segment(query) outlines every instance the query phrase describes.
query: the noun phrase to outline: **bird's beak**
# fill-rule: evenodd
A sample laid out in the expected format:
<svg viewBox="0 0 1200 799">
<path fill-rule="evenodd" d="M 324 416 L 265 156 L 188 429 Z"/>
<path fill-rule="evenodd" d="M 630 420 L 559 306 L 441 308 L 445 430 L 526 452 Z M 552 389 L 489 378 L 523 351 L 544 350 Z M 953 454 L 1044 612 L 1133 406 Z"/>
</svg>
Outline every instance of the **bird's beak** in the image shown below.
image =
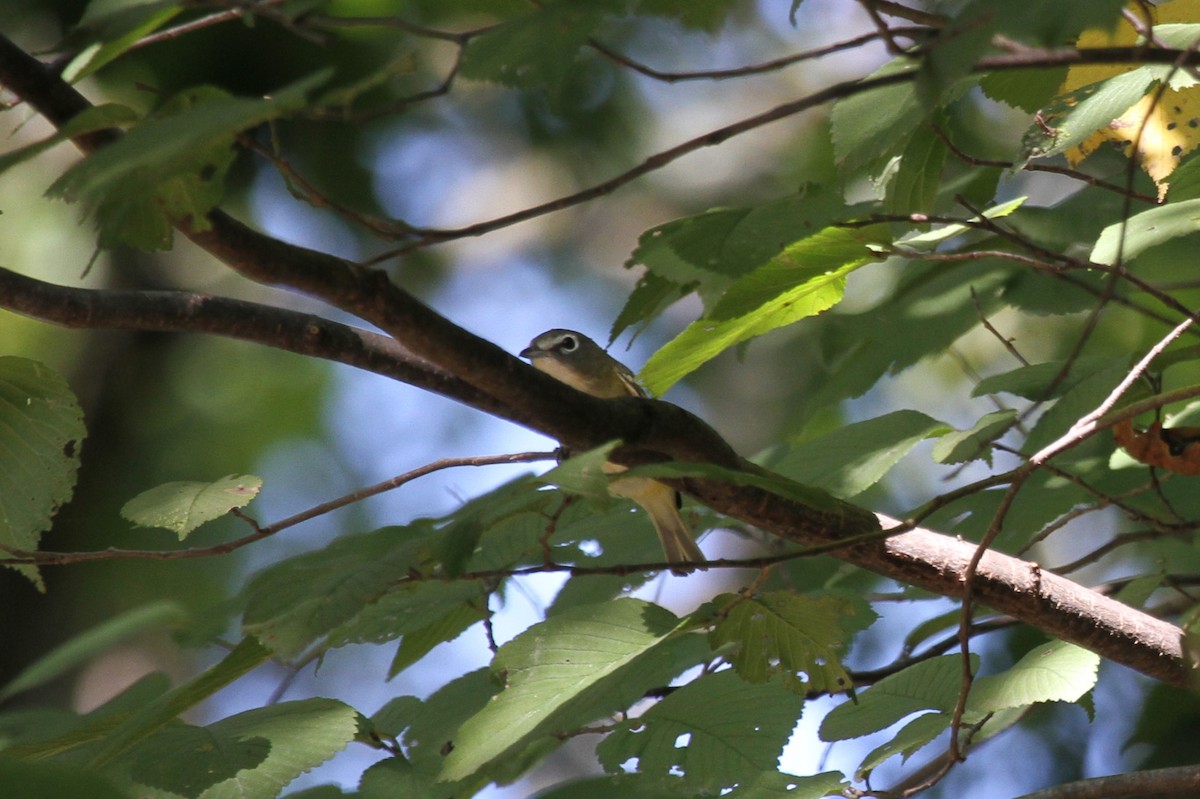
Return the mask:
<svg viewBox="0 0 1200 799">
<path fill-rule="evenodd" d="M 519 357 L 531 360 L 536 357 L 544 354 L 543 351 L 531 345 L 519 352 Z"/>
</svg>

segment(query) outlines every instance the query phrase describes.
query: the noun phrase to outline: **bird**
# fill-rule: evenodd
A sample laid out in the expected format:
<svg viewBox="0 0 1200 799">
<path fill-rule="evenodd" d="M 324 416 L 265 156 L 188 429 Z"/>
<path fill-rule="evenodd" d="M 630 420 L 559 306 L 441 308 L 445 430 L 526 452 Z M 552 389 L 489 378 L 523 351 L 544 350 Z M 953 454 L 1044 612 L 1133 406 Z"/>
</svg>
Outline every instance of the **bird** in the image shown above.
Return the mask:
<svg viewBox="0 0 1200 799">
<path fill-rule="evenodd" d="M 582 392 L 601 398 L 644 397 L 649 396 L 628 368 L 605 352 L 596 342 L 579 332 L 565 329 L 551 329 L 537 336 L 519 354 L 540 371 Z M 613 495 L 633 500 L 648 514 L 659 537 L 667 561 L 675 565 L 671 570 L 677 574 L 687 573 L 686 564 L 703 563 L 705 558 L 679 512 L 681 501 L 679 493 L 671 487 L 649 478 L 630 477 L 613 480 L 608 489 Z M 613 474 L 625 471 L 626 467 L 610 462 L 603 466 L 605 473 Z"/>
</svg>

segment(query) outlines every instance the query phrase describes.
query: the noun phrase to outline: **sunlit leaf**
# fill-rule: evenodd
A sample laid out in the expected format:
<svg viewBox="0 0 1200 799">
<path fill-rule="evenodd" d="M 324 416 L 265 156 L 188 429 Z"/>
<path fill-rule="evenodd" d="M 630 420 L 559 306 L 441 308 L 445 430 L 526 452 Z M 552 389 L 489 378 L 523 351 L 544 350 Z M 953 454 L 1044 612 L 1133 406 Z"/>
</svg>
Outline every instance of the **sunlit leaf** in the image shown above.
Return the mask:
<svg viewBox="0 0 1200 799">
<path fill-rule="evenodd" d="M 181 540 L 198 527 L 223 516 L 233 509 L 244 507 L 257 496 L 262 484 L 262 479 L 254 475 L 230 475 L 212 482 L 179 481 L 161 485 L 137 495 L 122 506 L 121 515 L 140 526 L 164 528 L 176 532 Z"/>
<path fill-rule="evenodd" d="M 825 717 L 820 727 L 821 740 L 834 741 L 860 737 L 886 728 L 912 714 L 930 710 L 948 712 L 953 710 L 963 685 L 962 658 L 956 654 L 937 657 L 922 661 L 884 678 L 869 688 L 858 692 L 856 701 L 844 703 L 835 708 Z M 972 670 L 978 668 L 978 656 L 972 654 Z"/>
<path fill-rule="evenodd" d="M 873 419 L 843 426 L 826 434 L 789 447 L 781 459 L 772 464 L 774 470 L 804 484 L 826 489 L 836 496 L 850 497 L 860 493 L 876 483 L 905 455 L 923 440 L 952 432 L 953 428 L 920 412 L 906 410 L 893 412 Z"/>
<path fill-rule="evenodd" d="M 655 775 L 669 782 L 677 774 L 688 784 L 711 791 L 726 788 L 766 770 L 775 770 L 781 750 L 800 716 L 804 699 L 774 682 L 748 683 L 732 670 L 705 675 L 674 692 L 640 716 L 622 724 L 599 744 L 596 752 L 607 771 L 615 771 L 632 758 L 637 758 L 637 772 Z"/>
<path fill-rule="evenodd" d="M 968 710 L 981 714 L 1050 701 L 1075 702 L 1095 686 L 1100 658 L 1095 653 L 1061 641 L 1051 641 L 1032 650 L 1011 668 L 999 674 L 982 677 L 975 680 L 968 701 Z"/>
<path fill-rule="evenodd" d="M 622 599 L 596 607 L 573 608 L 534 626 L 500 649 L 492 668 L 505 677 L 506 688 L 478 714 L 467 720 L 455 736 L 455 748 L 445 759 L 441 779 L 452 780 L 464 779 L 506 756 L 516 754 L 537 739 L 552 736 L 554 731 L 586 723 L 597 715 L 626 707 L 651 687 L 663 685 L 708 652 L 696 635 L 673 635 L 680 621 L 660 607 L 632 599 Z"/>
<path fill-rule="evenodd" d="M 812 598 L 786 592 L 771 592 L 751 598 L 727 595 L 715 599 L 718 622 L 710 635 L 714 650 L 736 643 L 730 658 L 739 676 L 756 685 L 778 676 L 782 685 L 801 694 L 806 692 L 837 693 L 849 690 L 853 682 L 840 661 L 852 634 L 870 624 L 876 616 L 865 604 L 851 602 L 848 598 L 830 595 Z"/>
</svg>

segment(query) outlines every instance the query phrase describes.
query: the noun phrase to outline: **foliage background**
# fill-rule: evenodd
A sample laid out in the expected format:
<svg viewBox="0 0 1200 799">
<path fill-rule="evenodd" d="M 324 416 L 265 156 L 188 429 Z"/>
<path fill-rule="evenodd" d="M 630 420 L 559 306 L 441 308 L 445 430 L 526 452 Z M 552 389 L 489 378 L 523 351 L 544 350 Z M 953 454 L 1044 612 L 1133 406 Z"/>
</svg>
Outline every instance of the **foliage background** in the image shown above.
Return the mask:
<svg viewBox="0 0 1200 799">
<path fill-rule="evenodd" d="M 41 543 L 48 550 L 163 547 L 163 532 L 131 528 L 118 511 L 131 496 L 161 482 L 253 472 L 266 478 L 255 516 L 267 521 L 442 457 L 549 448 L 542 438 L 396 382 L 246 344 L 186 335 L 66 331 L 5 313 L 0 318 L 6 353 L 36 357 L 61 371 L 84 404 L 89 432 L 76 493 Z M 580 51 L 573 66 L 531 86 L 503 87 L 462 76 L 446 94 L 379 118 L 291 122 L 278 128 L 289 165 L 333 203 L 423 226 L 452 227 L 505 214 L 604 180 L 653 152 L 849 77 L 866 75 L 889 58 L 882 44 L 875 42 L 742 81 L 668 83 L 647 78 L 591 50 Z M 499 231 L 429 247 L 384 264 L 396 281 L 462 325 L 514 353 L 541 329 L 568 325 L 603 339 L 641 273 L 621 268 L 647 228 L 711 208 L 768 202 L 809 183 L 841 186 L 851 198 L 871 197 L 870 166 L 837 165 L 826 105 L 690 155 L 598 200 Z M 904 265 L 890 263 L 853 276 L 837 313 L 778 331 L 693 373 L 667 396 L 710 422 L 742 453 L 753 453 L 896 409 L 917 408 L 961 428 L 991 408 L 986 398 L 968 396 L 973 379 L 1016 366 L 988 331 L 976 327 L 963 337 L 910 325 L 912 367 L 885 373 L 863 396 L 844 402 L 835 387 L 863 365 L 840 358 L 838 325 L 905 284 Z M 528 467 L 441 473 L 224 558 L 172 561 L 112 561 L 45 570 L 45 594 L 14 575 L 0 576 L 0 654 L 0 684 L 61 641 L 125 610 L 168 597 L 224 629 L 230 609 L 221 604 L 264 564 L 334 541 L 346 532 L 446 513 Z M 262 96 L 333 63 L 342 82 L 393 65 L 381 93 L 394 99 L 438 85 L 454 58 L 454 47 L 376 26 L 346 29 L 318 42 L 265 18 L 217 25 L 127 54 L 84 82 L 85 93 L 145 108 L 183 88 L 210 83 L 239 96 Z M 1107 723 L 1091 727 L 1078 706 L 1047 706 L 929 793 L 1002 796 L 1099 772 L 1178 762 L 1173 749 L 1196 726 L 1195 703 L 1106 664 L 1094 712 Z M 309 309 L 318 307 L 232 275 L 179 237 L 173 250 L 151 254 L 120 246 L 93 259 L 94 233 L 75 207 L 40 196 L 77 154 L 64 146 L 6 172 L 0 184 L 0 262 L 54 282 L 125 287 L 189 288 Z M 860 5 L 809 0 L 789 23 L 787 4 L 701 2 L 681 16 L 607 18 L 601 33 L 611 47 L 666 71 L 734 67 L 845 39 L 872 26 Z M 389 684 L 382 681 L 391 653 L 360 645 L 328 654 L 318 673 L 263 669 L 220 695 L 204 711 L 212 720 L 262 703 L 280 686 L 288 697 L 335 696 L 370 714 L 393 695 L 426 695 L 445 682 L 447 669 L 464 672 L 489 661 L 483 632 L 476 628 Z M 388 247 L 328 210 L 294 201 L 278 170 L 262 158 L 243 153 L 234 163 L 223 207 L 286 240 L 363 261 Z M 165 669 L 180 678 L 217 655 L 187 651 L 162 631 L 121 646 L 78 673 L 18 698 L 22 707 L 91 706 L 142 669 Z M 1036 308 L 1041 285 L 1012 284 L 1009 296 L 1025 291 L 1025 308 L 1000 310 L 992 320 L 1035 363 L 1063 358 L 1069 350 L 1084 303 L 1056 288 L 1052 308 Z M 932 495 L 985 473 L 983 466 L 933 469 L 926 443 L 855 502 L 899 514 Z M 954 109 L 954 141 L 978 158 L 1011 158 L 1030 117 L 975 94 Z M 950 159 L 940 182 L 959 196 L 1000 199 L 1028 195 L 1030 206 L 1051 207 L 1078 187 L 1054 175 L 979 173 Z M 345 1 L 318 5 L 327 15 L 417 18 L 434 28 L 523 12 L 524 3 Z M 4 0 L 5 34 L 33 50 L 52 47 L 85 11 L 82 3 Z M 849 665 L 868 668 L 890 659 L 917 614 L 936 615 L 951 604 L 898 605 L 858 641 Z M 661 577 L 642 593 L 679 612 L 752 579 L 752 572 L 722 572 L 680 579 Z M 1112 359 L 1143 351 L 1164 332 L 1142 318 L 1115 311 L 1091 335 L 1089 355 Z M 1046 239 L 1087 240 L 1088 232 L 1121 217 L 1120 199 L 1091 192 L 1078 213 L 1045 214 Z M 496 640 L 509 640 L 542 611 L 559 582 L 543 576 L 509 593 L 495 623 Z M 692 295 L 654 319 L 620 358 L 639 365 L 702 311 Z M 1121 524 L 1115 516 L 1093 516 L 1041 548 L 1038 561 L 1067 562 Z M 574 742 L 507 795 L 520 795 L 594 768 L 587 741 Z M 1088 574 L 1090 582 L 1156 569 L 1167 556 L 1182 570 L 1195 559 L 1189 543 L 1127 555 Z M 838 576 L 851 591 L 896 588 L 822 559 L 795 563 L 789 579 L 812 586 Z M 1035 642 L 1029 631 L 988 638 L 980 648 L 992 671 L 1014 661 Z M 812 726 L 829 702 L 810 706 L 787 760 L 798 774 L 817 770 Z M 377 752 L 356 748 L 298 786 L 342 779 L 348 789 Z M 1188 262 L 1173 249 L 1143 264 L 1162 284 L 1189 281 Z M 754 539 L 721 530 L 705 540 L 709 556 L 757 553 Z M 872 741 L 834 747 L 826 766 L 851 771 Z M 225 541 L 242 529 L 228 518 L 201 529 L 188 545 Z M 1099 152 L 1090 168 L 1119 183 L 1126 162 L 1113 152 Z M 14 146 L 49 134 L 36 119 L 14 133 Z M 893 759 L 875 775 L 885 785 L 906 773 Z M 1068 3 L 1062 19 L 1089 4 Z"/>
</svg>

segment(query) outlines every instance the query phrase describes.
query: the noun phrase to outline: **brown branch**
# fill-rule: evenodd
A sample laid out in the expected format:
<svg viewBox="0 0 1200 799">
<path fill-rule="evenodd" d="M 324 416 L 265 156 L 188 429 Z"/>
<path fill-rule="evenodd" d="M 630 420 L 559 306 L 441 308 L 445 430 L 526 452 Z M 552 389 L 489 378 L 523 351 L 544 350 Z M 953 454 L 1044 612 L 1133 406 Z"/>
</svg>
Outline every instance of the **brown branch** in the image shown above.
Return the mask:
<svg viewBox="0 0 1200 799">
<path fill-rule="evenodd" d="M 0 307 L 69 328 L 206 333 L 264 345 L 302 355 L 338 362 L 388 377 L 446 396 L 483 410 L 491 405 L 496 413 L 502 410 L 491 397 L 451 374 L 410 354 L 392 338 L 313 315 L 240 300 L 182 291 L 93 290 L 55 285 L 0 268 Z"/>
<path fill-rule="evenodd" d="M 1070 782 L 1022 795 L 1019 799 L 1115 799 L 1155 796 L 1167 799 L 1200 796 L 1200 765 L 1183 766 L 1133 772 Z"/>
</svg>

